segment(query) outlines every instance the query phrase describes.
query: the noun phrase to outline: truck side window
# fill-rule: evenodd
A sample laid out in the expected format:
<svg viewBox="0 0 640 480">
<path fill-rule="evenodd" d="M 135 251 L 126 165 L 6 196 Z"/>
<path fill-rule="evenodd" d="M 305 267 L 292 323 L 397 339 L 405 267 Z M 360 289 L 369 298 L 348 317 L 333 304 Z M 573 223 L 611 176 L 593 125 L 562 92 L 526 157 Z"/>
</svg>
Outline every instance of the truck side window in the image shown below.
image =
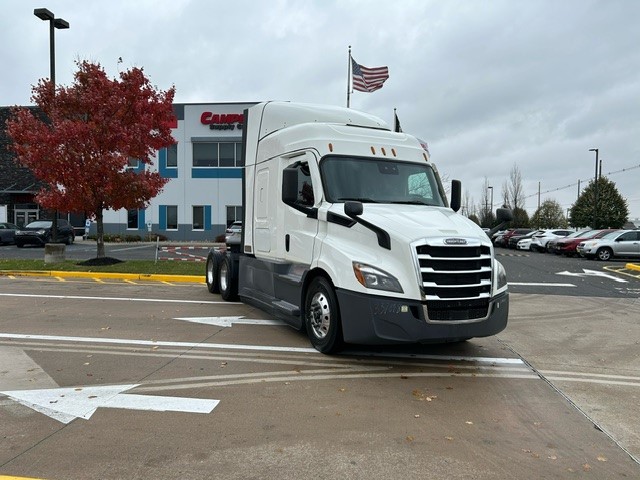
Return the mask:
<svg viewBox="0 0 640 480">
<path fill-rule="evenodd" d="M 290 165 L 288 168 L 295 168 L 297 172 L 298 183 L 297 196 L 295 203 L 298 205 L 306 207 L 313 207 L 314 203 L 315 203 L 313 190 L 313 186 L 308 163 L 306 162 L 301 162 L 299 163 Z"/>
</svg>

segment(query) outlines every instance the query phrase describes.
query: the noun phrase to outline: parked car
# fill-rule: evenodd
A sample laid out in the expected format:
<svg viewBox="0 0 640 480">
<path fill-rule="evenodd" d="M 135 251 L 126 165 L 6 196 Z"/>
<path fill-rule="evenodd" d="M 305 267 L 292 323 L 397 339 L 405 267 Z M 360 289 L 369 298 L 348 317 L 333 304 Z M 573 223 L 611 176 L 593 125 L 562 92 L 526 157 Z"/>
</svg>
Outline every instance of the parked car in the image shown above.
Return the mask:
<svg viewBox="0 0 640 480">
<path fill-rule="evenodd" d="M 530 232 L 525 234 L 519 235 L 515 234 L 510 237 L 508 241 L 507 248 L 517 249 L 518 242 L 522 239 L 528 239 L 530 240 L 533 235 L 539 232 L 539 230 L 533 230 Z"/>
<path fill-rule="evenodd" d="M 533 251 L 543 252 L 547 250 L 547 245 L 551 240 L 566 237 L 574 233 L 576 233 L 571 230 L 563 229 L 548 229 L 543 231 L 543 233 L 537 234 L 532 238 L 530 249 Z"/>
<path fill-rule="evenodd" d="M 0 223 L 0 244 L 10 244 L 15 243 L 15 233 L 19 228 L 16 224 L 9 223 L 3 222 L 5 223 Z"/>
<path fill-rule="evenodd" d="M 579 243 L 577 247 L 577 252 L 584 257 L 591 259 L 596 258 L 605 262 L 613 257 L 640 257 L 640 230 L 619 230 L 608 233 L 600 238 L 588 240 Z"/>
<path fill-rule="evenodd" d="M 519 228 L 507 230 L 503 236 L 495 239 L 494 245 L 501 247 L 508 247 L 510 238 L 515 235 L 524 235 L 529 233 L 533 231 L 533 229 L 527 228 Z"/>
<path fill-rule="evenodd" d="M 526 237 L 519 239 L 516 245 L 516 249 L 519 250 L 530 250 L 531 248 L 532 238 L 530 237 Z"/>
<path fill-rule="evenodd" d="M 516 249 L 521 250 L 531 250 L 532 248 L 534 239 L 543 234 L 547 232 L 544 230 L 538 230 L 517 239 Z"/>
<path fill-rule="evenodd" d="M 497 232 L 491 237 L 492 243 L 496 246 L 501 246 L 503 245 L 502 240 L 505 234 L 511 230 L 502 230 Z"/>
<path fill-rule="evenodd" d="M 560 239 L 554 242 L 553 252 L 557 254 L 563 254 L 567 256 L 573 256 L 577 254 L 576 249 L 579 243 L 587 240 L 600 238 L 607 234 L 616 230 L 614 229 L 605 229 L 603 230 L 592 230 L 579 234 L 575 237 L 571 236 L 572 235 Z M 553 251 L 550 248 L 549 251 Z"/>
<path fill-rule="evenodd" d="M 51 241 L 52 224 L 52 220 L 36 220 L 17 230 L 15 234 L 15 242 L 17 247 L 21 248 L 25 245 L 29 244 L 43 246 Z M 65 243 L 68 245 L 72 244 L 75 238 L 74 229 L 72 225 L 65 219 L 57 219 L 57 241 Z"/>
<path fill-rule="evenodd" d="M 226 244 L 231 245 L 239 245 L 241 240 L 242 226 L 242 221 L 235 221 L 226 229 L 225 236 L 225 240 Z"/>
</svg>

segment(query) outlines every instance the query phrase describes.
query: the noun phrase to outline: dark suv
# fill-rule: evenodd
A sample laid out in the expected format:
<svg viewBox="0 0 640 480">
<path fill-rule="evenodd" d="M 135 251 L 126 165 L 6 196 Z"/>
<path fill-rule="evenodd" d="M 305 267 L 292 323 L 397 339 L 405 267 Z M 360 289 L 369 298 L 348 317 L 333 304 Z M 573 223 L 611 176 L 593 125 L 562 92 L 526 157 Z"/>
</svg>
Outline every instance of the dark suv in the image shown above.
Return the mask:
<svg viewBox="0 0 640 480">
<path fill-rule="evenodd" d="M 52 220 L 38 220 L 21 227 L 15 234 L 15 242 L 18 248 L 29 244 L 43 246 L 51 241 Z M 57 241 L 66 243 L 68 245 L 72 244 L 75 238 L 74 228 L 66 219 L 57 219 Z"/>
</svg>

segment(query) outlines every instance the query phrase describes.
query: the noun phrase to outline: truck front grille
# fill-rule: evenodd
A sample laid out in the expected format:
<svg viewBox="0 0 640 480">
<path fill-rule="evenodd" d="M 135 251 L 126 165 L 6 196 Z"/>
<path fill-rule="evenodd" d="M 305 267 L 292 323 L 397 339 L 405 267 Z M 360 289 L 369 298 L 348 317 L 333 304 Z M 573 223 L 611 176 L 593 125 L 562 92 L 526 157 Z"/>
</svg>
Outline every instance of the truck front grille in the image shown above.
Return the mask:
<svg viewBox="0 0 640 480">
<path fill-rule="evenodd" d="M 419 265 L 422 288 L 426 297 L 425 311 L 431 321 L 467 321 L 486 317 L 488 313 L 491 290 L 492 274 L 491 251 L 489 246 L 480 245 L 443 246 L 424 244 L 414 246 Z"/>
</svg>

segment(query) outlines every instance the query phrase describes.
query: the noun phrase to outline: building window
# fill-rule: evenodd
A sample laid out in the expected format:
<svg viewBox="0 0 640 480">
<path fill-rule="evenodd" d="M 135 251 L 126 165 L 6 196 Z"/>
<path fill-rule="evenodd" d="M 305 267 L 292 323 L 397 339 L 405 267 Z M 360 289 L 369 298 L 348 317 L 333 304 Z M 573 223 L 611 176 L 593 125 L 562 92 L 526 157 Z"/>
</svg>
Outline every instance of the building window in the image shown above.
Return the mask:
<svg viewBox="0 0 640 480">
<path fill-rule="evenodd" d="M 193 167 L 234 167 L 241 166 L 242 152 L 242 148 L 240 142 L 193 142 Z"/>
<path fill-rule="evenodd" d="M 241 206 L 226 206 L 227 216 L 227 227 L 235 221 L 243 221 L 243 211 Z"/>
<path fill-rule="evenodd" d="M 132 209 L 127 211 L 127 228 L 130 229 L 138 229 L 139 227 L 139 211 L 136 209 Z"/>
<path fill-rule="evenodd" d="M 235 143 L 219 143 L 219 167 L 235 167 Z"/>
<path fill-rule="evenodd" d="M 193 143 L 193 167 L 218 167 L 218 143 Z"/>
<path fill-rule="evenodd" d="M 169 168 L 177 168 L 178 164 L 177 149 L 177 143 L 174 143 L 174 144 L 168 147 L 167 148 L 167 154 L 166 167 Z"/>
<path fill-rule="evenodd" d="M 175 205 L 167 205 L 166 208 L 166 230 L 178 230 L 178 207 Z"/>
<path fill-rule="evenodd" d="M 205 230 L 205 206 L 193 206 L 193 217 L 192 230 Z"/>
</svg>

